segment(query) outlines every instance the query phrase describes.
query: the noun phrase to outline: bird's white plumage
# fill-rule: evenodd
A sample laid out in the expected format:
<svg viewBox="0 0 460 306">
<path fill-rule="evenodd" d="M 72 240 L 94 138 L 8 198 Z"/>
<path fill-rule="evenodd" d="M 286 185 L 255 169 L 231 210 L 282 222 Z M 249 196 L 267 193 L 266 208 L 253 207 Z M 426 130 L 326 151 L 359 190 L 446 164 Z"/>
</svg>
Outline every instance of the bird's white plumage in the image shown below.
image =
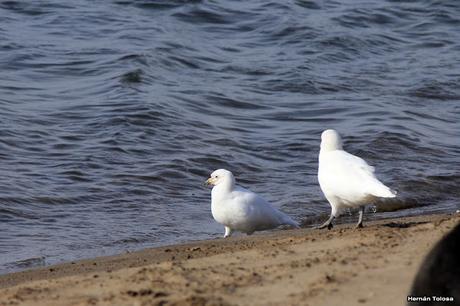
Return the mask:
<svg viewBox="0 0 460 306">
<path fill-rule="evenodd" d="M 281 225 L 290 225 L 297 228 L 299 225 L 288 216 L 274 208 L 264 199 L 258 195 L 242 187 L 236 186 L 234 177 L 230 171 L 224 169 L 220 169 L 213 172 L 208 182 L 214 184 L 211 194 L 211 208 L 212 214 L 215 220 L 231 230 L 239 231 L 250 234 L 256 231 L 271 229 L 275 228 Z M 226 237 L 230 234 L 226 229 Z"/>
<path fill-rule="evenodd" d="M 369 204 L 374 200 L 381 197 L 386 198 L 395 197 L 395 192 L 391 190 L 377 179 L 374 173 L 374 167 L 370 166 L 362 159 L 347 152 L 342 149 L 342 143 L 339 134 L 333 130 L 325 130 L 322 135 L 321 149 L 319 156 L 319 161 L 318 178 L 321 189 L 332 207 L 332 216 L 337 216 L 343 208 L 350 207 L 357 207 Z"/>
</svg>

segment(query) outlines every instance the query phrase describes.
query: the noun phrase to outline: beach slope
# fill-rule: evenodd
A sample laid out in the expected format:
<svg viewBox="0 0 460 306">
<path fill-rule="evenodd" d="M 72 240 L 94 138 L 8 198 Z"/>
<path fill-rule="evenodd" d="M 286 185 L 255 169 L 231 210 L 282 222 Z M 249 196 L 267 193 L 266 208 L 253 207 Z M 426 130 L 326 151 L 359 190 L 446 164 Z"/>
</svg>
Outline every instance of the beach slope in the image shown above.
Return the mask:
<svg viewBox="0 0 460 306">
<path fill-rule="evenodd" d="M 212 240 L 151 249 L 115 256 L 96 258 L 0 276 L 0 305 L 32 305 L 36 306 L 69 305 L 375 305 L 405 305 L 409 288 L 420 263 L 425 255 L 434 244 L 460 221 L 460 214 L 450 215 L 436 215 L 384 220 L 367 223 L 365 228 L 357 230 L 351 225 L 346 224 L 337 226 L 332 231 L 307 229 L 278 231 L 255 235 Z"/>
</svg>

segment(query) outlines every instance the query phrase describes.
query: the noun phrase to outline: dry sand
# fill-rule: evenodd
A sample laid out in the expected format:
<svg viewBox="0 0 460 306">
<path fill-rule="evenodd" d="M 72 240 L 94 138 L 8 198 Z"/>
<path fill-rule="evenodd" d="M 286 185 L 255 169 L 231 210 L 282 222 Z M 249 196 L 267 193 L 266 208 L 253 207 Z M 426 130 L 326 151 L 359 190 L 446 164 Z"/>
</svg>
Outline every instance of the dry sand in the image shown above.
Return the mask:
<svg viewBox="0 0 460 306">
<path fill-rule="evenodd" d="M 456 225 L 460 220 L 460 214 L 452 215 L 436 215 L 377 221 L 367 224 L 364 229 L 355 230 L 352 225 L 339 225 L 331 231 L 306 229 L 280 231 L 256 235 L 214 240 L 151 249 L 132 253 L 75 262 L 0 276 L 0 305 L 32 305 L 36 306 L 69 305 L 371 305 L 404 305 L 409 288 L 416 271 L 424 256 L 436 241 Z"/>
</svg>

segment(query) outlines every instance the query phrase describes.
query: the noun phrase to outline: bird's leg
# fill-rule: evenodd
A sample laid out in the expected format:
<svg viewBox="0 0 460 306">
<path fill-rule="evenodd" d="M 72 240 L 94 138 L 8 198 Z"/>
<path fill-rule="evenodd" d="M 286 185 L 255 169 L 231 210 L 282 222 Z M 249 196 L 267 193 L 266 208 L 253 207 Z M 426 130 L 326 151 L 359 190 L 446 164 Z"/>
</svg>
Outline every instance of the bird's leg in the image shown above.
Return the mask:
<svg viewBox="0 0 460 306">
<path fill-rule="evenodd" d="M 327 227 L 329 231 L 330 230 L 333 228 L 333 224 L 332 222 L 335 218 L 335 216 L 331 214 L 328 220 L 320 226 L 316 227 L 316 229 L 322 229 Z"/>
<path fill-rule="evenodd" d="M 359 212 L 359 218 L 358 222 L 356 226 L 356 228 L 363 228 L 363 218 L 365 207 L 363 206 L 361 206 Z"/>
<path fill-rule="evenodd" d="M 225 227 L 225 231 L 224 238 L 230 237 L 232 234 L 232 229 L 226 226 Z"/>
</svg>

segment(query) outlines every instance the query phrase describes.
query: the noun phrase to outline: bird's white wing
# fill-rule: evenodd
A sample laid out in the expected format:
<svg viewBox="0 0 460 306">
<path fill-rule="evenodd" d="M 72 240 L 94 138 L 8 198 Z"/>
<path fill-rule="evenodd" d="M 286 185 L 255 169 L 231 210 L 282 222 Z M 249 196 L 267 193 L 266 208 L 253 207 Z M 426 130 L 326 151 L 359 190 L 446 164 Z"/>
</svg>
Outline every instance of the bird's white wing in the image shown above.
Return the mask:
<svg viewBox="0 0 460 306">
<path fill-rule="evenodd" d="M 283 219 L 284 214 L 283 214 L 271 206 L 265 199 L 254 193 L 241 187 L 236 187 L 234 191 L 233 190 L 234 203 L 238 203 L 241 212 L 240 216 L 244 216 L 246 222 L 252 226 L 254 230 L 262 230 L 276 227 L 282 224 L 284 224 Z"/>
<path fill-rule="evenodd" d="M 384 196 L 385 192 L 390 190 L 380 182 L 374 175 L 374 167 L 370 166 L 362 159 L 358 157 L 341 150 L 334 151 L 325 153 L 320 160 L 320 166 L 319 177 L 322 189 L 324 185 L 325 193 L 332 194 L 345 202 L 356 203 L 359 199 L 363 199 L 369 196 Z"/>
</svg>

